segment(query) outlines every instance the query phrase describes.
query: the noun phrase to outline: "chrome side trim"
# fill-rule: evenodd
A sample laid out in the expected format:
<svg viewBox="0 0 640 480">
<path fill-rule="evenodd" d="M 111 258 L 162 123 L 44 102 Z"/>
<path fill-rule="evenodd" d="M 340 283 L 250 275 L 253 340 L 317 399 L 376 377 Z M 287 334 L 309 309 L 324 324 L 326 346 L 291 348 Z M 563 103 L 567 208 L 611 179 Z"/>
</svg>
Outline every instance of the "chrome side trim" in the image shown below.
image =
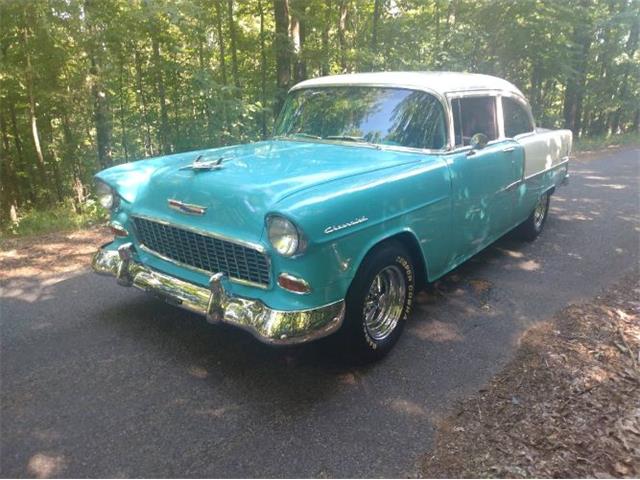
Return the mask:
<svg viewBox="0 0 640 480">
<path fill-rule="evenodd" d="M 197 272 L 202 273 L 209 275 L 216 272 L 212 272 L 195 267 L 170 258 L 165 256 L 141 243 L 139 243 L 140 249 L 165 261 L 172 263 L 181 267 L 189 269 Z M 264 289 L 268 289 L 270 285 L 265 285 L 260 283 L 254 282 L 247 280 L 228 276 L 229 280 L 235 283 L 243 285 L 248 286 Z"/>
<path fill-rule="evenodd" d="M 522 179 L 519 179 L 515 181 L 499 190 L 498 193 L 502 193 L 503 192 L 512 190 L 518 187 L 523 181 Z"/>
<path fill-rule="evenodd" d="M 239 297 L 228 294 L 224 287 L 224 279 L 222 274 L 212 275 L 210 282 L 210 288 L 202 287 L 157 271 L 132 260 L 125 263 L 117 250 L 100 249 L 93 257 L 92 268 L 97 274 L 131 278 L 131 285 L 139 289 L 159 296 L 169 303 L 206 316 L 209 321 L 226 323 L 246 330 L 265 343 L 277 345 L 296 344 L 311 341 L 328 335 L 339 329 L 343 322 L 346 303 L 342 300 L 310 309 L 287 311 L 271 309 L 259 300 Z"/>
<path fill-rule="evenodd" d="M 261 253 L 267 254 L 266 248 L 261 244 L 230 237 L 228 236 L 180 224 L 178 224 L 154 217 L 138 214 L 136 213 L 131 216 L 136 217 L 178 228 L 191 231 L 198 234 L 215 238 L 237 244 L 238 245 L 254 249 Z"/>
<path fill-rule="evenodd" d="M 526 181 L 536 177 L 554 170 L 568 164 L 569 160 L 569 158 L 568 157 L 564 157 L 564 159 L 560 162 L 559 163 L 539 172 L 537 172 L 528 176 L 524 177 L 523 181 Z"/>
</svg>

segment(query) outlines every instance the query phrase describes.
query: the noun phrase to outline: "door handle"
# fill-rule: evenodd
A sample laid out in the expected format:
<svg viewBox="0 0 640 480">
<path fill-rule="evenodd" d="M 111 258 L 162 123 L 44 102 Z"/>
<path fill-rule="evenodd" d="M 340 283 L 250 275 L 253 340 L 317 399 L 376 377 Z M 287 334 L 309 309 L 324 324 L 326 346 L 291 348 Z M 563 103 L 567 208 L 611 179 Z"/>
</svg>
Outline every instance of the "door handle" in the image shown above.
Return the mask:
<svg viewBox="0 0 640 480">
<path fill-rule="evenodd" d="M 506 147 L 501 151 L 506 152 L 512 152 L 516 149 L 515 148 L 514 146 L 509 146 L 511 147 Z"/>
</svg>

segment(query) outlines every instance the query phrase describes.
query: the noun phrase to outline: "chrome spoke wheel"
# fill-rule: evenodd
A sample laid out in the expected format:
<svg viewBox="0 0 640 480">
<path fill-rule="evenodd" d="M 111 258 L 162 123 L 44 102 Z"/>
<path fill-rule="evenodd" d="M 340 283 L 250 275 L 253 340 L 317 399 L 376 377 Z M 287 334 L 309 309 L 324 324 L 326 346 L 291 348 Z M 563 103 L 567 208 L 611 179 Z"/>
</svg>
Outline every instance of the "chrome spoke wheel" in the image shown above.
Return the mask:
<svg viewBox="0 0 640 480">
<path fill-rule="evenodd" d="M 364 324 L 367 331 L 371 338 L 377 341 L 383 340 L 391 334 L 400 320 L 406 299 L 407 287 L 405 278 L 400 268 L 395 265 L 390 265 L 381 270 L 374 278 L 365 299 L 363 308 Z"/>
<path fill-rule="evenodd" d="M 546 215 L 547 205 L 548 205 L 547 200 L 547 196 L 545 193 L 539 200 L 535 208 L 534 213 L 534 225 L 537 230 L 541 229 Z"/>
</svg>

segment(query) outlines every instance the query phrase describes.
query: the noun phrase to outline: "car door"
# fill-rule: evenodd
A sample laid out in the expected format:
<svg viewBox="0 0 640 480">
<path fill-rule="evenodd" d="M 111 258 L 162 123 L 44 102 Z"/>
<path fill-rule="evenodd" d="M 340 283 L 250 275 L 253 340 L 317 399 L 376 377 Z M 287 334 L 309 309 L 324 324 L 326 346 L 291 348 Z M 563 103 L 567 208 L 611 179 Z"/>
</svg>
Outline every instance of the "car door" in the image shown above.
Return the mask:
<svg viewBox="0 0 640 480">
<path fill-rule="evenodd" d="M 473 94 L 450 99 L 453 116 L 455 147 L 448 160 L 452 178 L 452 199 L 454 250 L 452 257 L 453 263 L 458 263 L 479 250 L 506 231 L 510 227 L 512 220 L 512 203 L 517 175 L 513 160 L 519 149 L 517 142 L 504 139 L 500 132 L 498 118 L 498 96 L 488 94 Z M 470 144 L 472 135 L 483 133 L 489 140 L 487 145 L 481 149 L 473 149 Z"/>
</svg>

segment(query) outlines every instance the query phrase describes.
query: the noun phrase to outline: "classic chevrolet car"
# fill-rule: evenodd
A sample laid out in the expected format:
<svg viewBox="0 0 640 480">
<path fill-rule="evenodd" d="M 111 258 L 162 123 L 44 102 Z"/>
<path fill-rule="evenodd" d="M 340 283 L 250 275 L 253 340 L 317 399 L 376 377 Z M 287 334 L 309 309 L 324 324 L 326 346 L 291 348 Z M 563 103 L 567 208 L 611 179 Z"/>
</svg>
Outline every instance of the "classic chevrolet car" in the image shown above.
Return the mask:
<svg viewBox="0 0 640 480">
<path fill-rule="evenodd" d="M 388 72 L 330 76 L 297 83 L 290 91 L 271 140 L 159 157 L 116 166 L 96 174 L 99 201 L 111 211 L 111 228 L 115 239 L 99 249 L 91 264 L 97 273 L 116 276 L 118 283 L 150 292 L 170 303 L 204 315 L 210 322 L 224 322 L 247 330 L 271 345 L 305 342 L 331 335 L 363 360 L 378 360 L 396 343 L 410 313 L 416 292 L 426 282 L 433 282 L 514 228 L 529 242 L 539 236 L 547 218 L 550 196 L 567 178 L 572 132 L 537 129 L 526 99 L 512 83 L 486 75 L 443 72 Z"/>
</svg>

